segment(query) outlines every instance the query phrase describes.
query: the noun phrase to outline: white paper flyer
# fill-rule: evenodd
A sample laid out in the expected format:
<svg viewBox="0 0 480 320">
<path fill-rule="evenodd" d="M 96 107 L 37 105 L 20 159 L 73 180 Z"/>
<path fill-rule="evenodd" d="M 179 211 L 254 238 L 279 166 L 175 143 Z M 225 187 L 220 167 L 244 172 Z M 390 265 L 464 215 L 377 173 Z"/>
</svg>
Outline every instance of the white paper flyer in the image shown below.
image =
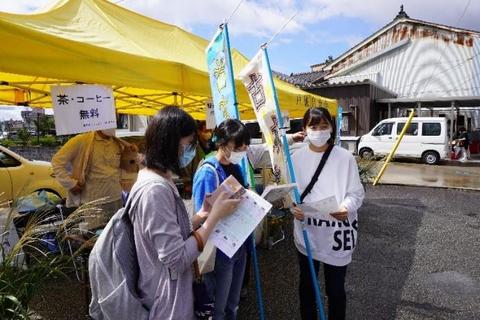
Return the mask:
<svg viewBox="0 0 480 320">
<path fill-rule="evenodd" d="M 304 212 L 305 216 L 318 219 L 329 220 L 335 221 L 336 219 L 329 214 L 339 211 L 339 205 L 335 197 L 336 196 L 330 196 L 319 201 L 311 203 L 305 203 L 298 205 Z"/>
</svg>

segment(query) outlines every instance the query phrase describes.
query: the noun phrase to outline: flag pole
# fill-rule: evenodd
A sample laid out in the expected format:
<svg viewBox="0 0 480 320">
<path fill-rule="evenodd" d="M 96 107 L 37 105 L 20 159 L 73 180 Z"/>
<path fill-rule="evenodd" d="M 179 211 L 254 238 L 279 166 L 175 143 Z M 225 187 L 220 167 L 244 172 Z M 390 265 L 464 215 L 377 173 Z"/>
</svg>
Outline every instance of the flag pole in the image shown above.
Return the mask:
<svg viewBox="0 0 480 320">
<path fill-rule="evenodd" d="M 265 61 L 270 74 L 270 83 L 274 97 L 276 113 L 284 150 L 285 158 L 287 162 L 290 180 L 291 183 L 296 183 L 296 179 L 291 158 L 286 134 L 284 129 L 283 118 L 279 106 L 277 94 L 272 75 L 267 49 L 267 44 L 265 44 L 260 47 L 264 52 Z M 319 286 L 316 273 L 315 273 L 309 238 L 306 229 L 305 220 L 301 221 L 303 237 L 305 243 L 311 276 L 312 284 L 313 284 L 318 312 L 321 320 L 325 320 L 324 310 Z M 300 195 L 297 187 L 294 188 L 295 201 L 298 205 L 301 202 Z"/>
</svg>

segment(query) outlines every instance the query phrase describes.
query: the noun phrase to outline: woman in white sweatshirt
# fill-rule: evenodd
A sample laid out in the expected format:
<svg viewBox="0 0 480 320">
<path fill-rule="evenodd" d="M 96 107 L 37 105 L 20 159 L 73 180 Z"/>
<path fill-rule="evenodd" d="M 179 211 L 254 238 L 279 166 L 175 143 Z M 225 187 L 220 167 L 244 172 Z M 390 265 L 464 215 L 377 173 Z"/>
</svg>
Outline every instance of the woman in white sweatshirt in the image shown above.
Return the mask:
<svg viewBox="0 0 480 320">
<path fill-rule="evenodd" d="M 316 275 L 318 274 L 321 262 L 323 262 L 326 291 L 328 298 L 328 320 L 345 319 L 346 304 L 345 281 L 346 270 L 357 242 L 358 223 L 357 218 L 357 209 L 361 206 L 364 196 L 364 190 L 360 180 L 356 161 L 349 151 L 334 145 L 336 129 L 335 122 L 326 108 L 310 108 L 305 114 L 303 120 L 303 128 L 308 138 L 308 145 L 293 154 L 292 159 L 298 186 L 304 206 L 295 206 L 294 239 L 298 254 L 300 274 L 299 294 L 302 319 L 317 319 L 316 303 L 302 230 L 302 220 L 305 224 L 310 242 Z M 339 208 L 330 214 L 322 215 L 313 209 L 314 203 L 333 196 Z M 327 159 L 316 181 L 312 179 L 324 155 Z M 311 188 L 306 187 L 312 184 Z"/>
</svg>

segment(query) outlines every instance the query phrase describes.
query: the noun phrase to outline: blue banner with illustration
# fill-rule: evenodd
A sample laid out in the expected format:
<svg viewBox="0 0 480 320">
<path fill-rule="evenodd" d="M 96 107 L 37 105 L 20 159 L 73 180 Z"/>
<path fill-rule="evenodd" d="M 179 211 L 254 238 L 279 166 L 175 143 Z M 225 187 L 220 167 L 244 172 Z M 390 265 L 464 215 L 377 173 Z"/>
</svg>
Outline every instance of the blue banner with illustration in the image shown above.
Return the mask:
<svg viewBox="0 0 480 320">
<path fill-rule="evenodd" d="M 238 111 L 236 107 L 236 100 L 235 91 L 229 46 L 228 33 L 227 25 L 225 23 L 218 31 L 215 36 L 206 49 L 207 61 L 213 103 L 214 105 L 215 121 L 217 125 L 226 119 L 231 118 L 238 119 Z"/>
<path fill-rule="evenodd" d="M 238 109 L 234 81 L 230 47 L 229 41 L 228 28 L 228 24 L 223 24 L 217 32 L 212 40 L 206 49 L 207 63 L 209 73 L 210 85 L 212 93 L 212 98 L 214 109 L 215 124 L 218 125 L 226 119 L 240 119 Z M 244 175 L 245 181 L 248 181 L 249 185 L 253 186 L 254 182 L 248 173 L 248 164 L 245 157 L 241 162 L 242 171 Z"/>
</svg>

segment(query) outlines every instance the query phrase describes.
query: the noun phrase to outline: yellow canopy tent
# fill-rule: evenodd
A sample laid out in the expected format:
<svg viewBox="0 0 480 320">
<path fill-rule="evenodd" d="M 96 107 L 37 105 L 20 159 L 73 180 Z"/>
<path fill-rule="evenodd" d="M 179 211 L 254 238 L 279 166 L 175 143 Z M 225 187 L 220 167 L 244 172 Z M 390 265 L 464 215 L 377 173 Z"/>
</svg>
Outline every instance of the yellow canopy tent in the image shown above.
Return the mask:
<svg viewBox="0 0 480 320">
<path fill-rule="evenodd" d="M 111 85 L 114 90 L 117 112 L 127 114 L 153 115 L 164 106 L 174 104 L 182 107 L 197 119 L 205 119 L 205 102 L 211 95 L 204 51 L 209 41 L 174 26 L 142 16 L 105 0 L 60 0 L 48 9 L 28 15 L 9 14 L 0 12 L 0 104 L 23 105 L 38 107 L 51 107 L 50 84 L 93 83 Z M 336 113 L 336 101 L 307 93 L 277 78 L 275 82 L 282 110 L 288 110 L 291 117 L 301 117 L 308 106 L 327 106 L 331 112 Z M 255 119 L 247 94 L 242 83 L 238 79 L 236 83 L 241 119 Z M 249 61 L 235 49 L 232 54 L 235 75 Z"/>
</svg>

